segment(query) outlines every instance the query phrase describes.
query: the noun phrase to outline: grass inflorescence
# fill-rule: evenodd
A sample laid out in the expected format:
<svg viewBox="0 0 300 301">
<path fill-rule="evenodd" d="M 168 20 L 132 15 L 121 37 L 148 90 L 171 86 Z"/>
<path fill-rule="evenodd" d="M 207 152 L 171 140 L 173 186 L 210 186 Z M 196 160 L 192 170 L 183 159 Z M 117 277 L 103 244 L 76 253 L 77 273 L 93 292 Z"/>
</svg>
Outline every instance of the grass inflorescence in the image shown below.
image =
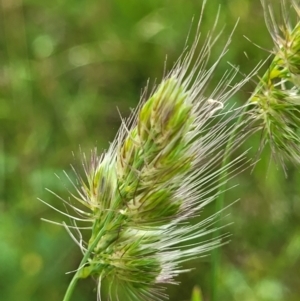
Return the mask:
<svg viewBox="0 0 300 301">
<path fill-rule="evenodd" d="M 223 243 L 221 236 L 199 240 L 219 228 L 218 216 L 223 208 L 221 200 L 224 195 L 225 185 L 235 168 L 239 169 L 245 154 L 231 158 L 231 154 L 247 136 L 258 129 L 262 129 L 262 146 L 269 143 L 274 155 L 283 164 L 284 156 L 299 163 L 299 123 L 300 25 L 291 26 L 286 15 L 283 26 L 278 27 L 268 6 L 263 2 L 267 23 L 275 43 L 274 58 L 266 73 L 261 78 L 249 101 L 241 107 L 232 107 L 228 101 L 256 72 L 257 68 L 238 84 L 233 82 L 238 70 L 235 66 L 225 73 L 216 87 L 208 92 L 207 87 L 215 72 L 219 63 L 227 52 L 231 37 L 227 41 L 216 62 L 209 65 L 210 54 L 221 33 L 216 34 L 217 20 L 199 50 L 200 33 L 199 28 L 204 10 L 202 11 L 195 39 L 191 46 L 187 47 L 173 68 L 148 95 L 147 88 L 137 108 L 127 120 L 123 120 L 117 135 L 107 151 L 101 155 L 93 152 L 90 159 L 84 158 L 85 178 L 78 176 L 78 183 L 74 183 L 77 193 L 73 198 L 83 206 L 83 210 L 64 200 L 67 206 L 79 216 L 64 212 L 71 220 L 71 225 L 63 224 L 82 251 L 83 257 L 63 300 L 69 301 L 78 279 L 91 276 L 98 280 L 98 298 L 101 299 L 101 282 L 106 279 L 109 283 L 108 300 L 119 300 L 120 289 L 128 300 L 160 300 L 167 299 L 163 284 L 177 284 L 177 275 L 189 271 L 182 267 L 182 263 L 198 257 Z M 190 222 L 205 206 L 218 198 L 217 209 L 214 215 L 194 223 Z M 85 242 L 77 224 L 77 220 L 88 222 L 89 239 Z M 299 9 L 293 0 L 293 6 L 299 16 Z M 259 127 L 251 128 L 253 118 Z M 78 239 L 72 233 L 77 229 Z"/>
<path fill-rule="evenodd" d="M 200 35 L 199 30 L 191 47 L 187 48 L 174 67 L 148 97 L 144 97 L 136 110 L 128 120 L 124 120 L 116 138 L 106 153 L 99 156 L 94 152 L 89 163 L 85 161 L 86 180 L 79 177 L 78 196 L 73 196 L 88 210 L 79 212 L 91 225 L 91 235 L 88 242 L 77 241 L 84 254 L 84 258 L 64 299 L 68 301 L 77 279 L 92 276 L 98 279 L 98 295 L 100 299 L 100 286 L 103 279 L 108 279 L 110 283 L 109 294 L 112 299 L 118 299 L 118 289 L 121 287 L 130 300 L 160 300 L 167 297 L 161 287 L 164 283 L 176 283 L 176 275 L 188 271 L 180 266 L 183 262 L 198 257 L 222 243 L 221 237 L 200 242 L 199 238 L 213 232 L 212 226 L 218 214 L 191 225 L 191 218 L 197 216 L 203 207 L 214 200 L 219 193 L 218 188 L 226 179 L 219 183 L 218 178 L 221 172 L 237 164 L 243 159 L 241 155 L 227 165 L 220 167 L 224 152 L 224 148 L 235 126 L 234 121 L 239 113 L 228 105 L 227 101 L 249 78 L 235 84 L 231 83 L 239 70 L 233 68 L 226 73 L 212 92 L 206 92 L 207 85 L 214 74 L 219 62 L 226 53 L 231 36 L 228 40 L 217 61 L 209 67 L 208 62 L 211 50 L 220 35 L 213 36 L 213 30 L 207 37 L 199 54 L 196 53 Z M 234 145 L 239 143 L 243 135 L 237 135 Z M 72 228 L 65 225 L 69 232 Z"/>
<path fill-rule="evenodd" d="M 273 52 L 274 58 L 267 71 L 261 79 L 250 100 L 250 103 L 255 105 L 255 109 L 252 113 L 254 118 L 259 121 L 263 130 L 262 139 L 262 149 L 266 143 L 270 145 L 274 158 L 283 166 L 285 166 L 285 157 L 295 163 L 300 163 L 300 86 L 300 24 L 299 19 L 300 13 L 300 9 L 298 5 L 295 1 L 291 1 L 293 8 L 297 15 L 296 25 L 291 24 L 290 11 L 288 10 L 286 1 L 281 1 L 283 22 L 279 23 L 274 16 L 271 6 L 263 2 L 266 23 L 275 45 Z"/>
</svg>

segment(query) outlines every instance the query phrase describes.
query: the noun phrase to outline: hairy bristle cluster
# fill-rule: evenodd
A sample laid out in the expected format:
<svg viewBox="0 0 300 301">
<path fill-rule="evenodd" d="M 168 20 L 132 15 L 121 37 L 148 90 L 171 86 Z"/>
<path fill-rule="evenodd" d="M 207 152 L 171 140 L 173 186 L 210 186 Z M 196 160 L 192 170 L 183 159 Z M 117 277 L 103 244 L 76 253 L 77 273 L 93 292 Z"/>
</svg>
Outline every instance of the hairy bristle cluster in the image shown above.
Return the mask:
<svg viewBox="0 0 300 301">
<path fill-rule="evenodd" d="M 242 163 L 243 155 L 233 158 L 230 163 L 226 163 L 231 153 L 247 136 L 258 128 L 263 129 L 262 146 L 269 143 L 275 157 L 284 165 L 284 156 L 300 164 L 300 22 L 291 26 L 286 1 L 282 0 L 283 26 L 278 26 L 271 8 L 262 0 L 267 25 L 275 44 L 274 59 L 246 105 L 237 109 L 229 106 L 227 100 L 254 74 L 255 70 L 241 82 L 233 84 L 233 80 L 238 71 L 235 67 L 224 74 L 215 88 L 207 92 L 207 85 L 216 71 L 217 65 L 226 53 L 231 35 L 214 65 L 208 65 L 211 50 L 221 33 L 215 35 L 217 20 L 198 51 L 200 33 L 199 28 L 203 14 L 202 9 L 195 40 L 190 48 L 187 47 L 173 68 L 153 90 L 148 97 L 146 90 L 137 108 L 128 119 L 123 121 L 116 138 L 105 153 L 99 156 L 93 151 L 90 161 L 84 156 L 85 178 L 78 176 L 78 181 L 73 184 L 78 193 L 71 196 L 81 204 L 81 208 L 61 198 L 68 210 L 76 214 L 61 212 L 71 220 L 71 224 L 62 223 L 83 252 L 83 258 L 66 293 L 64 301 L 68 301 L 77 279 L 92 276 L 98 280 L 98 298 L 101 299 L 101 282 L 106 279 L 109 284 L 107 300 L 158 301 L 167 298 L 162 285 L 166 283 L 176 283 L 176 275 L 188 271 L 181 266 L 186 261 L 200 256 L 223 242 L 222 237 L 203 241 L 202 237 L 214 231 L 213 226 L 218 212 L 208 218 L 191 222 L 191 218 L 199 217 L 201 209 L 223 193 L 225 183 Z M 89 230 L 89 240 L 85 242 L 80 230 Z M 292 6 L 299 18 L 300 10 L 295 1 L 291 0 Z M 87 227 L 77 226 L 77 221 L 89 223 Z M 251 116 L 260 127 L 252 127 Z"/>
<path fill-rule="evenodd" d="M 144 101 L 128 121 L 123 123 L 116 139 L 108 151 L 100 158 L 94 157 L 90 166 L 86 168 L 87 184 L 83 180 L 79 199 L 90 211 L 88 217 L 93 223 L 91 237 L 86 247 L 81 246 L 84 253 L 85 249 L 92 250 L 90 257 L 79 273 L 79 277 L 95 276 L 99 278 L 99 285 L 104 278 L 108 278 L 111 284 L 110 296 L 117 299 L 119 286 L 124 289 L 130 300 L 162 300 L 165 296 L 158 284 L 175 283 L 175 276 L 185 271 L 179 266 L 182 262 L 197 257 L 220 244 L 220 239 L 200 243 L 198 238 L 212 231 L 207 229 L 213 222 L 213 217 L 191 226 L 186 220 L 199 213 L 200 209 L 216 198 L 218 191 L 218 177 L 221 171 L 217 168 L 222 159 L 223 151 L 234 126 L 233 120 L 237 114 L 229 115 L 226 101 L 243 83 L 228 88 L 237 71 L 229 72 L 210 95 L 204 96 L 206 84 L 215 70 L 217 63 L 205 70 L 207 60 L 213 41 L 208 37 L 200 56 L 196 60 L 194 69 L 188 72 L 198 40 L 154 91 L 148 100 Z M 232 164 L 238 163 L 242 157 L 238 157 Z M 226 53 L 225 48 L 219 59 Z M 184 248 L 180 243 L 185 242 Z"/>
<path fill-rule="evenodd" d="M 271 8 L 263 1 L 266 22 L 275 45 L 274 52 L 275 56 L 268 70 L 261 79 L 259 84 L 252 96 L 250 100 L 251 104 L 255 104 L 255 108 L 253 114 L 254 118 L 260 121 L 264 134 L 263 133 L 262 147 L 269 142 L 274 157 L 284 166 L 284 158 L 287 158 L 296 163 L 300 163 L 300 77 L 300 22 L 293 26 L 290 21 L 290 13 L 287 7 L 286 1 L 282 1 L 282 14 L 284 22 L 279 27 Z M 300 15 L 300 7 L 292 0 L 293 10 L 297 13 L 298 20 Z"/>
<path fill-rule="evenodd" d="M 243 139 L 243 129 L 247 119 L 237 125 L 234 123 L 241 111 L 228 106 L 227 101 L 253 74 L 236 84 L 231 83 L 238 71 L 234 68 L 224 74 L 217 86 L 208 93 L 206 87 L 216 70 L 218 64 L 227 51 L 231 36 L 228 40 L 216 62 L 209 67 L 208 63 L 211 51 L 219 36 L 213 37 L 217 22 L 205 40 L 198 55 L 200 17 L 196 39 L 190 48 L 184 52 L 171 71 L 153 91 L 149 97 L 144 97 L 135 111 L 128 120 L 123 122 L 117 136 L 106 153 L 98 157 L 95 151 L 92 155 L 90 162 L 84 161 L 86 179 L 79 178 L 79 185 L 74 184 L 78 192 L 74 198 L 87 209 L 82 210 L 70 203 L 63 200 L 79 217 L 64 213 L 74 221 L 72 225 L 63 224 L 82 250 L 84 257 L 81 265 L 75 274 L 75 278 L 96 277 L 99 285 L 98 295 L 100 299 L 100 286 L 103 279 L 108 279 L 110 284 L 109 293 L 110 300 L 120 300 L 119 293 L 122 289 L 122 300 L 161 300 L 167 297 L 160 285 L 166 283 L 176 283 L 176 275 L 187 271 L 180 265 L 186 261 L 198 257 L 222 243 L 221 238 L 203 241 L 199 239 L 215 230 L 211 227 L 218 213 L 193 225 L 189 219 L 198 215 L 204 206 L 216 199 L 222 186 L 230 176 L 229 168 L 232 173 L 240 164 L 243 156 L 239 156 L 232 160 L 230 164 L 220 167 L 222 161 L 230 152 L 224 150 L 230 140 L 232 151 Z M 90 238 L 88 242 L 84 242 L 80 233 L 81 228 L 77 227 L 76 220 L 83 220 L 90 223 Z M 75 229 L 79 232 L 78 240 L 71 231 Z M 226 178 L 220 180 L 220 175 L 228 170 Z"/>
</svg>

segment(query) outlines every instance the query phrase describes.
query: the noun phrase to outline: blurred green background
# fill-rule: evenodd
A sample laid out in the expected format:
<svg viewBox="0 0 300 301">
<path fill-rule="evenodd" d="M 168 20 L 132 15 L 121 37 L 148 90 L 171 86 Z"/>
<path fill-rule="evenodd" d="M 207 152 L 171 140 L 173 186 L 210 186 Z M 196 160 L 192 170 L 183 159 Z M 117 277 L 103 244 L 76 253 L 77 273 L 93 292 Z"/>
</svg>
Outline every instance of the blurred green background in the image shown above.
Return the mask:
<svg viewBox="0 0 300 301">
<path fill-rule="evenodd" d="M 49 188 L 64 198 L 68 198 L 70 185 L 63 175 L 63 169 L 71 173 L 70 163 L 81 169 L 79 147 L 88 154 L 96 145 L 100 154 L 113 139 L 120 124 L 119 110 L 124 118 L 137 105 L 141 91 L 150 77 L 152 83 L 161 79 L 166 55 L 168 55 L 167 66 L 169 70 L 182 51 L 193 15 L 197 21 L 203 1 L 173 0 L 164 1 L 152 0 L 105 0 L 54 0 L 50 1 L 32 0 L 0 0 L 0 9 L 0 300 L 19 301 L 61 300 L 72 275 L 64 273 L 76 269 L 81 257 L 80 251 L 63 228 L 42 222 L 42 217 L 58 221 L 62 220 L 61 215 L 38 201 L 39 197 L 56 207 L 62 208 L 60 201 L 44 189 Z M 300 301 L 300 179 L 298 170 L 288 164 L 288 179 L 270 160 L 270 155 L 267 149 L 252 173 L 248 169 L 231 182 L 240 185 L 226 193 L 226 204 L 241 199 L 227 210 L 230 215 L 223 219 L 224 223 L 233 223 L 224 230 L 232 234 L 230 243 L 221 248 L 222 264 L 218 282 L 219 300 L 227 301 Z M 229 52 L 219 69 L 218 78 L 229 66 L 227 60 L 241 67 L 241 72 L 248 73 L 259 61 L 267 58 L 268 53 L 246 40 L 243 35 L 264 48 L 271 49 L 273 45 L 265 26 L 260 0 L 211 0 L 207 5 L 201 30 L 205 36 L 213 24 L 219 4 L 221 4 L 220 25 L 226 24 L 225 30 L 212 55 L 216 58 L 217 53 L 239 17 L 240 19 Z M 210 300 L 211 284 L 211 265 L 209 256 L 185 265 L 196 269 L 181 277 L 181 285 L 167 288 L 171 301 L 189 300 L 194 285 L 200 285 L 205 300 Z M 80 282 L 76 290 L 73 300 L 96 300 L 95 284 L 91 278 Z M 254 89 L 256 82 L 249 82 L 233 100 L 243 103 Z M 252 147 L 249 156 L 255 156 L 259 140 L 259 135 L 248 141 L 244 148 Z M 209 215 L 213 209 L 211 205 L 203 215 Z"/>
</svg>

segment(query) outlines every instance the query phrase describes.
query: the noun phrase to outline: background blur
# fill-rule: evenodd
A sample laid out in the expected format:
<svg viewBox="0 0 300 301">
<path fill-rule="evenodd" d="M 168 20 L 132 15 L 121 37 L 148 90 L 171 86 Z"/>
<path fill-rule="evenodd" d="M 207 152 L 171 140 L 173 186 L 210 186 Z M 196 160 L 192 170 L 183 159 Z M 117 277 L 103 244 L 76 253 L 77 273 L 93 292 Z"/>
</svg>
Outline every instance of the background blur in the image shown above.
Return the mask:
<svg viewBox="0 0 300 301">
<path fill-rule="evenodd" d="M 48 188 L 67 199 L 69 183 L 63 175 L 63 169 L 70 173 L 70 163 L 80 168 L 79 147 L 88 154 L 96 145 L 101 153 L 113 139 L 120 124 L 118 109 L 123 117 L 129 116 L 130 109 L 137 105 L 141 91 L 149 78 L 153 81 L 161 79 L 166 55 L 168 70 L 181 53 L 193 16 L 197 19 L 200 13 L 202 1 L 172 0 L 126 0 L 54 0 L 50 1 L 32 0 L 0 0 L 0 300 L 11 301 L 46 301 L 61 300 L 71 277 L 64 272 L 76 269 L 82 255 L 64 229 L 41 221 L 41 217 L 61 222 L 62 216 L 38 201 L 37 196 L 57 207 L 62 208 L 59 200 L 44 189 Z M 286 180 L 282 170 L 269 161 L 270 153 L 266 150 L 253 172 L 246 171 L 233 180 L 240 185 L 226 194 L 226 205 L 240 198 L 227 212 L 231 214 L 223 221 L 234 223 L 223 230 L 232 233 L 231 242 L 222 248 L 222 264 L 219 282 L 220 301 L 239 301 L 300 301 L 300 173 L 290 165 Z M 220 67 L 218 77 L 229 67 L 226 60 L 241 66 L 241 72 L 248 73 L 259 61 L 267 58 L 268 53 L 246 40 L 243 35 L 262 47 L 270 50 L 273 46 L 264 22 L 260 0 L 212 0 L 207 4 L 202 29 L 204 36 L 213 24 L 219 4 L 221 4 L 220 25 L 226 24 L 225 33 L 217 44 L 215 56 L 239 17 L 240 21 L 234 34 L 229 53 Z M 182 285 L 168 288 L 171 301 L 189 300 L 193 286 L 197 284 L 201 287 L 205 300 L 210 300 L 211 283 L 210 276 L 210 256 L 190 263 L 185 267 L 196 267 L 194 271 L 181 277 Z M 93 279 L 80 281 L 73 300 L 96 300 Z M 248 83 L 234 100 L 243 103 L 255 87 L 255 83 Z M 253 147 L 249 155 L 254 157 L 260 137 L 254 137 L 245 147 Z M 208 215 L 214 207 L 208 207 L 204 215 Z"/>
</svg>

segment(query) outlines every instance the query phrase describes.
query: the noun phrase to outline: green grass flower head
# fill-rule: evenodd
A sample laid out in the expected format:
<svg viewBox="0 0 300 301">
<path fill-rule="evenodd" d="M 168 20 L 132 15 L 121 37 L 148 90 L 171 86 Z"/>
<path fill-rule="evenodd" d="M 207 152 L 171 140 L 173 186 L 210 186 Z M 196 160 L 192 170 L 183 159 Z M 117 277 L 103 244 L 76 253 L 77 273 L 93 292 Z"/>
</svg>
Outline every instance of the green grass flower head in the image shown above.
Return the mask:
<svg viewBox="0 0 300 301">
<path fill-rule="evenodd" d="M 199 240 L 214 230 L 212 226 L 218 213 L 193 224 L 190 219 L 199 215 L 202 208 L 217 198 L 219 193 L 218 189 L 224 184 L 219 177 L 222 172 L 240 163 L 244 156 L 239 156 L 223 167 L 219 167 L 223 158 L 225 146 L 237 126 L 233 123 L 241 111 L 231 108 L 227 101 L 249 78 L 235 84 L 233 80 L 238 71 L 235 67 L 224 74 L 221 80 L 211 92 L 207 92 L 207 85 L 216 71 L 218 64 L 226 53 L 231 37 L 230 36 L 217 61 L 209 67 L 208 63 L 211 51 L 219 36 L 213 36 L 216 25 L 203 43 L 198 56 L 200 19 L 195 40 L 190 48 L 184 52 L 173 68 L 153 91 L 149 97 L 144 96 L 138 107 L 127 120 L 123 121 L 118 133 L 106 153 L 98 156 L 95 150 L 89 162 L 84 156 L 85 179 L 79 177 L 79 185 L 74 184 L 78 193 L 72 196 L 87 210 L 79 209 L 71 203 L 63 200 L 69 208 L 79 214 L 79 218 L 64 212 L 73 221 L 72 225 L 63 224 L 79 246 L 84 256 L 64 298 L 68 301 L 77 279 L 93 276 L 98 281 L 98 298 L 101 299 L 101 282 L 108 279 L 110 300 L 119 300 L 122 291 L 122 300 L 160 300 L 168 298 L 163 289 L 164 284 L 175 284 L 177 275 L 188 271 L 181 266 L 184 262 L 200 256 L 222 243 L 222 238 Z M 89 240 L 85 243 L 76 220 L 83 220 L 91 225 L 83 229 L 90 231 Z M 241 130 L 232 144 L 232 149 L 244 138 Z M 78 240 L 72 231 L 75 227 L 78 235 Z"/>
<path fill-rule="evenodd" d="M 262 147 L 269 142 L 274 157 L 284 166 L 284 158 L 300 164 L 300 62 L 300 23 L 298 22 L 300 14 L 300 9 L 298 5 L 295 1 L 291 1 L 294 12 L 298 15 L 295 27 L 291 23 L 291 18 L 286 1 L 281 1 L 282 7 L 282 16 L 284 21 L 282 25 L 278 26 L 272 10 L 263 0 L 266 23 L 275 45 L 274 54 L 275 56 L 268 70 L 261 79 L 258 86 L 250 99 L 250 103 L 255 105 L 253 116 L 260 122 L 263 132 Z"/>
</svg>

